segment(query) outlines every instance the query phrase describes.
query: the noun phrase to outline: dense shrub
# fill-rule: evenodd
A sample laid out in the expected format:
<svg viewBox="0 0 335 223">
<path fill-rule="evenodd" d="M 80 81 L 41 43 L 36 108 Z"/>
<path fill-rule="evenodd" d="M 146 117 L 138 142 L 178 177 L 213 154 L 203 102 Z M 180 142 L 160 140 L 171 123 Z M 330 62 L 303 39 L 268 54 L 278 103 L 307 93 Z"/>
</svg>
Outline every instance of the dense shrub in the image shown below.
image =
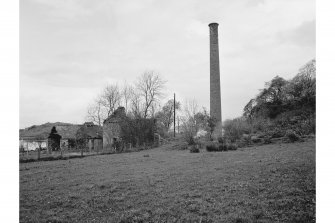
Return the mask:
<svg viewBox="0 0 335 223">
<path fill-rule="evenodd" d="M 231 150 L 236 150 L 237 149 L 237 145 L 235 144 L 217 143 L 213 142 L 211 143 L 206 146 L 206 150 L 209 152 L 219 152 Z M 235 148 L 236 146 L 236 149 Z"/>
<path fill-rule="evenodd" d="M 224 137 L 218 137 L 218 142 L 220 143 L 224 143 L 225 141 Z"/>
<path fill-rule="evenodd" d="M 223 125 L 224 133 L 225 137 L 227 137 L 230 141 L 234 142 L 239 139 L 241 139 L 243 134 L 250 134 L 252 129 L 251 126 L 247 121 L 246 119 L 242 117 L 243 118 L 238 118 L 231 120 L 226 120 Z"/>
<path fill-rule="evenodd" d="M 222 147 L 222 151 L 228 151 L 228 144 L 223 144 Z"/>
<path fill-rule="evenodd" d="M 186 144 L 182 144 L 180 147 L 181 150 L 185 150 L 188 149 L 188 145 Z"/>
<path fill-rule="evenodd" d="M 218 146 L 217 151 L 224 151 L 224 145 L 220 143 Z"/>
<path fill-rule="evenodd" d="M 199 153 L 200 152 L 199 148 L 195 145 L 192 145 L 190 149 L 190 152 L 193 153 Z"/>
<path fill-rule="evenodd" d="M 300 134 L 305 135 L 311 134 L 315 134 L 316 125 L 315 116 L 311 116 L 306 119 L 301 121 L 298 126 Z"/>
<path fill-rule="evenodd" d="M 258 118 L 250 119 L 249 118 L 248 122 L 251 126 L 252 132 L 262 132 L 267 130 L 273 128 L 274 123 L 272 123 L 270 119 L 262 117 L 256 117 Z"/>
<path fill-rule="evenodd" d="M 274 129 L 268 132 L 267 135 L 268 136 L 272 138 L 279 138 L 284 137 L 286 133 L 284 129 L 276 128 L 274 128 Z"/>
<path fill-rule="evenodd" d="M 269 137 L 265 137 L 264 140 L 264 144 L 271 144 L 272 142 L 271 138 Z"/>
<path fill-rule="evenodd" d="M 210 143 L 206 145 L 206 150 L 209 152 L 214 152 L 219 151 L 219 145 L 213 142 Z"/>
<path fill-rule="evenodd" d="M 209 152 L 215 151 L 216 150 L 216 146 L 213 144 L 210 144 L 206 145 L 206 150 Z"/>
<path fill-rule="evenodd" d="M 233 143 L 231 143 L 227 145 L 227 149 L 230 150 L 237 150 L 237 146 L 238 148 L 237 144 Z"/>
<path fill-rule="evenodd" d="M 292 130 L 287 130 L 286 133 L 285 137 L 286 137 L 288 138 L 290 142 L 294 142 L 299 140 L 300 139 L 299 135 L 295 134 L 297 133 Z"/>
<path fill-rule="evenodd" d="M 256 135 L 251 137 L 251 141 L 254 143 L 258 143 L 262 142 L 262 138 L 261 140 L 260 136 Z"/>
<path fill-rule="evenodd" d="M 196 144 L 199 149 L 203 148 L 203 146 L 205 142 L 200 139 L 196 139 L 198 140 L 195 140 L 195 146 Z"/>
<path fill-rule="evenodd" d="M 152 119 L 140 118 L 134 118 L 126 116 L 122 116 L 122 120 L 120 123 L 120 127 L 122 139 L 123 142 L 128 143 L 132 143 L 132 145 L 137 145 L 142 146 L 142 145 L 154 142 L 154 134 L 156 131 L 156 120 L 151 118 Z"/>
<path fill-rule="evenodd" d="M 122 152 L 123 148 L 123 143 L 120 141 L 116 141 L 114 144 L 115 151 L 118 152 Z"/>
<path fill-rule="evenodd" d="M 188 135 L 186 136 L 185 137 L 186 141 L 188 144 L 189 145 L 195 145 L 196 144 L 193 136 L 192 135 Z"/>
</svg>

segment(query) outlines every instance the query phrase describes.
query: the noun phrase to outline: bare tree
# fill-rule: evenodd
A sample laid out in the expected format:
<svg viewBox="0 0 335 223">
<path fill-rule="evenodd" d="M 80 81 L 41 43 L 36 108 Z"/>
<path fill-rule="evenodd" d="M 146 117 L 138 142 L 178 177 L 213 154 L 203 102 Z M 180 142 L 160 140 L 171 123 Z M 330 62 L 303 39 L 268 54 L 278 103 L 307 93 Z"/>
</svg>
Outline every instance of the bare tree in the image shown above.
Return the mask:
<svg viewBox="0 0 335 223">
<path fill-rule="evenodd" d="M 200 112 L 199 107 L 197 102 L 194 98 L 193 100 L 187 100 L 184 102 L 183 111 L 182 110 L 183 114 L 181 117 L 182 124 L 182 128 L 186 139 L 189 143 L 192 143 L 193 142 L 193 138 L 196 134 L 199 129 L 199 124 L 197 121 L 197 119 L 196 114 Z"/>
<path fill-rule="evenodd" d="M 106 86 L 101 95 L 100 98 L 102 105 L 106 108 L 107 112 L 107 117 L 111 115 L 117 107 L 119 105 L 120 105 L 121 96 L 118 85 L 116 84 L 110 84 Z"/>
<path fill-rule="evenodd" d="M 133 88 L 132 88 L 130 92 L 130 108 L 131 112 L 134 117 L 142 117 L 142 103 L 141 98 L 137 90 Z"/>
<path fill-rule="evenodd" d="M 101 98 L 100 99 L 99 97 L 95 99 L 93 103 L 88 106 L 86 118 L 87 121 L 90 121 L 97 125 L 102 126 L 104 119 L 107 119 L 106 110 L 103 106 Z"/>
<path fill-rule="evenodd" d="M 174 109 L 174 101 L 175 100 L 171 99 L 170 100 L 166 102 L 166 103 L 159 112 L 158 111 L 156 116 L 159 121 L 163 124 L 167 132 L 170 128 L 170 127 L 174 120 L 173 121 Z M 179 110 L 180 108 L 180 102 L 176 102 L 176 110 Z"/>
<path fill-rule="evenodd" d="M 146 118 L 148 117 L 149 111 L 152 107 L 153 103 L 158 102 L 159 100 L 163 95 L 163 90 L 165 86 L 166 81 L 165 81 L 161 78 L 159 74 L 153 71 L 146 71 L 141 75 L 136 84 L 136 87 L 141 98 L 143 98 L 143 117 Z"/>
<path fill-rule="evenodd" d="M 113 113 L 116 108 L 120 105 L 121 99 L 121 94 L 120 92 L 117 84 L 110 84 L 105 87 L 100 95 L 95 99 L 94 99 L 93 103 L 89 105 L 87 111 L 86 120 L 94 123 L 101 126 L 103 125 L 103 121 Z"/>
<path fill-rule="evenodd" d="M 197 101 L 194 99 L 190 100 L 185 100 L 183 108 L 184 114 L 187 118 L 193 117 L 200 111 L 199 108 Z"/>
<path fill-rule="evenodd" d="M 121 89 L 119 88 L 117 84 L 110 84 L 105 87 L 100 95 L 94 101 L 88 108 L 87 113 L 86 119 L 95 123 L 95 124 L 102 125 L 104 120 L 112 114 L 116 110 L 119 105 L 125 107 L 126 113 L 131 113 L 135 117 L 146 118 L 151 115 L 153 117 L 159 102 L 159 100 L 163 95 L 162 91 L 164 90 L 165 82 L 158 74 L 153 71 L 148 71 L 143 73 L 137 81 L 134 87 L 125 83 Z"/>
<path fill-rule="evenodd" d="M 124 107 L 125 107 L 126 113 L 130 112 L 129 111 L 128 108 L 129 110 L 129 104 L 131 103 L 131 99 L 133 90 L 133 86 L 130 85 L 125 82 L 122 88 L 121 93 L 121 102 Z"/>
</svg>

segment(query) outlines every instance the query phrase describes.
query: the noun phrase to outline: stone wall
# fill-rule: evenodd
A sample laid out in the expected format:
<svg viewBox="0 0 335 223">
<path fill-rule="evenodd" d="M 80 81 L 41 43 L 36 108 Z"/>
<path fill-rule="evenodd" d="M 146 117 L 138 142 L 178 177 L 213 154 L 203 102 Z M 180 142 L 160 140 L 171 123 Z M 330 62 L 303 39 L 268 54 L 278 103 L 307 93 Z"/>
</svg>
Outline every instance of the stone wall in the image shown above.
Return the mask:
<svg viewBox="0 0 335 223">
<path fill-rule="evenodd" d="M 114 143 L 115 140 L 120 140 L 121 130 L 119 123 L 115 121 L 110 121 L 112 122 L 105 122 L 103 126 L 103 148 L 111 147 Z"/>
</svg>

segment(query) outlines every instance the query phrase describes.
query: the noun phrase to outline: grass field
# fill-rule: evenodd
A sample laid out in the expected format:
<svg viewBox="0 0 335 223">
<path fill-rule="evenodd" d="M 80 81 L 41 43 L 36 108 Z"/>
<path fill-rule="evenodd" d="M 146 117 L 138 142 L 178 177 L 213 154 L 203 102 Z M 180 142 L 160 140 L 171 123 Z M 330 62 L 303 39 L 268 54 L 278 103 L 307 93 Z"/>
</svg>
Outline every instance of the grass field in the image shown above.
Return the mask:
<svg viewBox="0 0 335 223">
<path fill-rule="evenodd" d="M 159 148 L 133 153 L 93 156 L 68 160 L 37 162 L 20 164 L 20 222 L 237 222 L 315 222 L 315 140 L 301 143 L 268 145 L 241 149 L 234 151 L 211 153 L 203 151 L 199 153 L 189 153 L 189 151 L 171 150 L 168 145 Z"/>
</svg>

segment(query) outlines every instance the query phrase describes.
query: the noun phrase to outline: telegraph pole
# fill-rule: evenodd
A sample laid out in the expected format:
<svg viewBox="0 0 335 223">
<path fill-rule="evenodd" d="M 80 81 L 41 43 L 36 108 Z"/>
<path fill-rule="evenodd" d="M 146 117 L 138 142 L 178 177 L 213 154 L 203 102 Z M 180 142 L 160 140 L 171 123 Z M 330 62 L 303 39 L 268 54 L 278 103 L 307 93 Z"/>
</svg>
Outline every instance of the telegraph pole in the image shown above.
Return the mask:
<svg viewBox="0 0 335 223">
<path fill-rule="evenodd" d="M 175 138 L 176 126 L 176 117 L 175 114 L 176 116 L 175 111 L 175 92 L 174 95 L 174 136 Z"/>
</svg>

